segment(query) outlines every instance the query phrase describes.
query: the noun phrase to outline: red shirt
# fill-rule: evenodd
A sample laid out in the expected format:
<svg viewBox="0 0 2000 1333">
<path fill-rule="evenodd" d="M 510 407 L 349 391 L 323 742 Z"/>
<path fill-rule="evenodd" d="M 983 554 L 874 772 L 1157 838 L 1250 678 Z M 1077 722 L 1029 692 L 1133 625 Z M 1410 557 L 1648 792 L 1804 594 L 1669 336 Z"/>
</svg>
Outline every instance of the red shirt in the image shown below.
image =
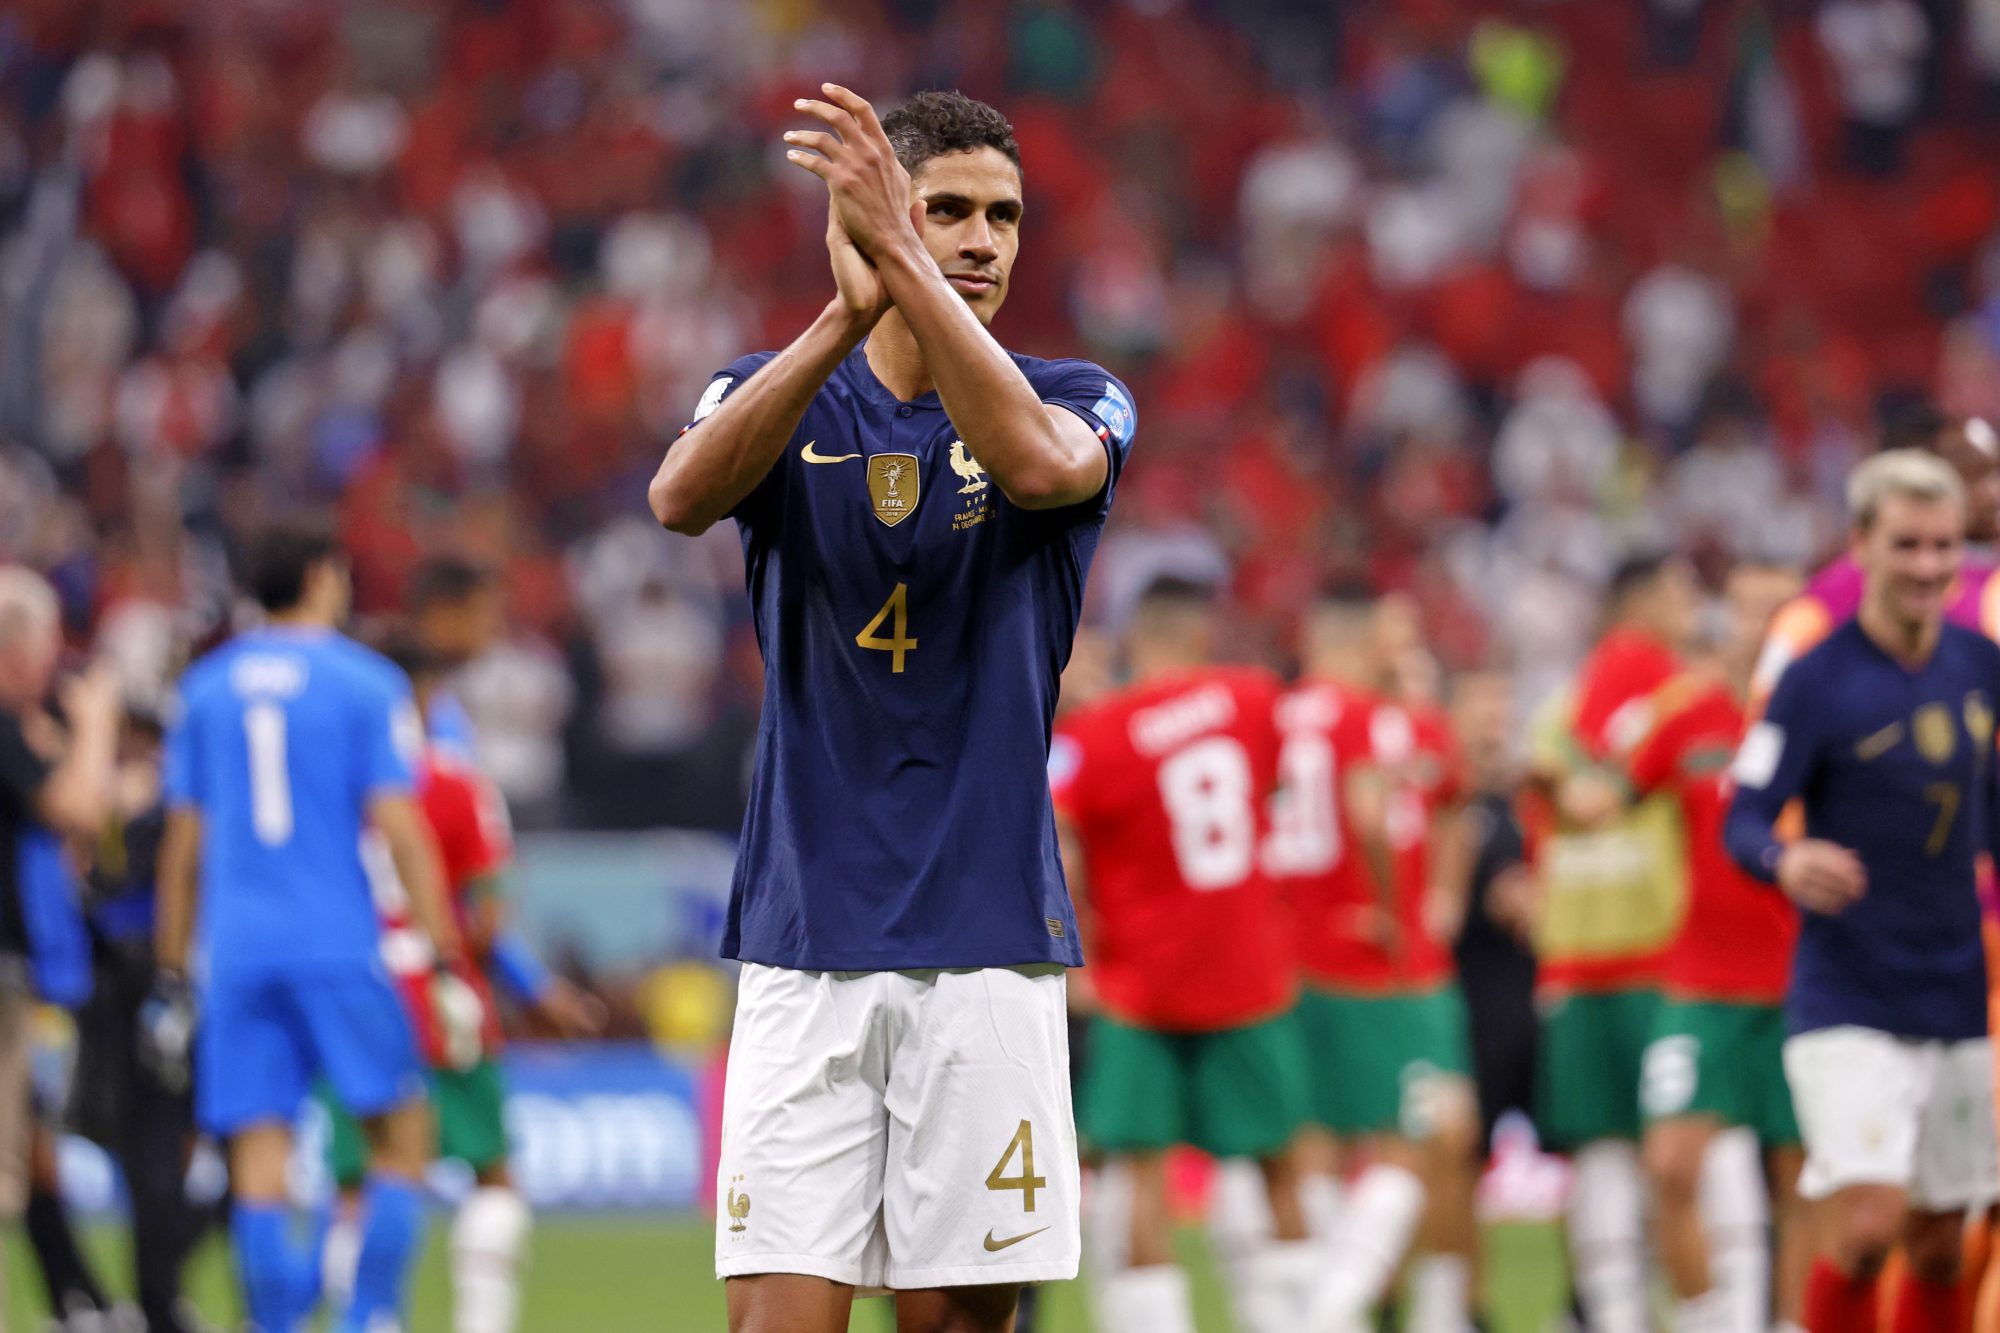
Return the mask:
<svg viewBox="0 0 2000 1333">
<path fill-rule="evenodd" d="M 433 748 L 427 751 L 418 772 L 418 797 L 441 856 L 450 905 L 461 933 L 469 929 L 468 888 L 477 881 L 498 872 L 512 857 L 511 833 L 503 799 L 482 775 L 465 763 Z M 385 959 L 397 979 L 425 1060 L 436 1068 L 447 1064 L 442 1032 L 429 994 L 434 955 L 414 925 L 399 883 L 382 909 Z M 469 962 L 454 970 L 478 994 L 482 1003 L 481 1046 L 487 1055 L 498 1049 L 502 1035 L 490 984 L 482 970 Z"/>
<path fill-rule="evenodd" d="M 1688 846 L 1689 900 L 1686 920 L 1663 963 L 1662 983 L 1669 994 L 1681 998 L 1773 1004 L 1783 1001 L 1799 926 L 1797 910 L 1778 890 L 1744 875 L 1723 848 L 1722 831 L 1731 795 L 1727 769 L 1747 723 L 1744 707 L 1720 684 L 1683 691 L 1668 687 L 1679 699 L 1665 706 L 1655 728 L 1633 754 L 1629 774 L 1640 791 L 1671 789 L 1681 798 Z"/>
<path fill-rule="evenodd" d="M 1283 878 L 1298 921 L 1296 947 L 1304 974 L 1317 986 L 1337 990 L 1388 990 L 1397 979 L 1371 928 L 1380 908 L 1380 897 L 1346 809 L 1345 787 L 1356 772 L 1407 757 L 1411 735 L 1402 714 L 1354 687 L 1324 681 L 1305 683 L 1285 696 L 1278 708 L 1280 790 L 1273 808 L 1274 830 L 1265 862 L 1270 872 Z"/>
<path fill-rule="evenodd" d="M 1283 1012 L 1295 996 L 1288 921 L 1259 862 L 1277 770 L 1277 739 L 1272 716 L 1281 687 L 1270 673 L 1250 668 L 1207 668 L 1170 675 L 1107 696 L 1061 720 L 1051 747 L 1050 772 L 1055 805 L 1079 835 L 1086 874 L 1082 895 L 1091 977 L 1106 1011 L 1122 1020 L 1166 1031 L 1202 1031 L 1245 1025 Z"/>
</svg>

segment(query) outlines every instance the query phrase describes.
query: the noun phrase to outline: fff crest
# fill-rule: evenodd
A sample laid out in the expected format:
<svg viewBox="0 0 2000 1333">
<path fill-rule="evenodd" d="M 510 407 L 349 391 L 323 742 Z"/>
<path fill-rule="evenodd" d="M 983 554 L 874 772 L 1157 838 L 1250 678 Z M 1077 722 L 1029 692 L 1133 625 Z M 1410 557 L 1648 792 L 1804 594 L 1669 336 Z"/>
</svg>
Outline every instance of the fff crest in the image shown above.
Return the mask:
<svg viewBox="0 0 2000 1333">
<path fill-rule="evenodd" d="M 916 456 L 906 453 L 884 453 L 870 456 L 867 461 L 867 482 L 875 516 L 887 526 L 895 526 L 915 512 L 920 496 L 920 475 Z"/>
<path fill-rule="evenodd" d="M 1951 759 L 1956 746 L 1957 732 L 1955 721 L 1946 705 L 1931 703 L 1919 709 L 1913 719 L 1912 732 L 1916 747 L 1923 758 L 1935 765 L 1944 764 Z"/>
</svg>

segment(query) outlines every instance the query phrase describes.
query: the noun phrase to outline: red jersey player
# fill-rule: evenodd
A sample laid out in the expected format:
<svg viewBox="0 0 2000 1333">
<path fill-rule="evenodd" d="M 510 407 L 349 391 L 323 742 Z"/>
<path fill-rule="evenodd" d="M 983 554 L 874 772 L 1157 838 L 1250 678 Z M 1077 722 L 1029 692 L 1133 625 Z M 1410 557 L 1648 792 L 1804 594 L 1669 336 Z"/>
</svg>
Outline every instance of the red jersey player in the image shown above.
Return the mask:
<svg viewBox="0 0 2000 1333">
<path fill-rule="evenodd" d="M 1266 670 L 1211 665 L 1216 630 L 1210 589 L 1169 578 L 1150 586 L 1137 603 L 1126 643 L 1133 684 L 1063 718 L 1051 748 L 1051 780 L 1098 1002 L 1078 1102 L 1078 1128 L 1094 1149 L 1127 1162 L 1133 1191 L 1130 1266 L 1105 1280 L 1105 1314 L 1113 1326 L 1192 1333 L 1187 1277 L 1172 1264 L 1165 1218 L 1163 1153 L 1176 1144 L 1191 1144 L 1220 1157 L 1255 1157 L 1265 1168 L 1276 1238 L 1251 1262 L 1242 1294 L 1251 1333 L 1300 1328 L 1306 1292 L 1316 1269 L 1285 1153 L 1305 1111 L 1305 1056 L 1290 1014 L 1295 996 L 1290 925 L 1258 861 L 1278 762 L 1273 713 L 1280 685 Z"/>
<path fill-rule="evenodd" d="M 1675 1327 L 1697 1333 L 1764 1327 L 1769 1303 L 1760 1148 L 1769 1155 L 1782 1212 L 1777 1312 L 1781 1323 L 1796 1323 L 1810 1251 L 1794 1215 L 1803 1152 L 1781 1059 L 1785 1030 L 1782 1009 L 1798 927 L 1797 911 L 1787 899 L 1742 872 L 1725 852 L 1721 836 L 1731 794 L 1726 773 L 1747 723 L 1746 705 L 1761 644 L 1774 614 L 1798 593 L 1799 577 L 1789 569 L 1752 563 L 1732 570 L 1725 591 L 1731 624 L 1720 673 L 1684 675 L 1655 694 L 1652 729 L 1631 754 L 1628 774 L 1637 793 L 1672 792 L 1681 801 L 1690 889 L 1686 920 L 1661 966 L 1662 999 L 1642 1068 L 1641 1108 L 1646 1118 L 1644 1160 L 1654 1187 L 1654 1229 L 1659 1255 L 1680 1305 Z M 1734 1210 L 1742 1225 L 1718 1225 L 1717 1213 Z"/>
<path fill-rule="evenodd" d="M 1376 649 L 1378 608 L 1361 598 L 1335 596 L 1316 605 L 1305 624 L 1305 678 L 1280 706 L 1283 796 L 1269 864 L 1291 876 L 1301 918 L 1307 990 L 1299 1006 L 1315 1074 L 1313 1120 L 1340 1141 L 1365 1147 L 1369 1165 L 1355 1181 L 1331 1229 L 1332 1249 L 1307 1328 L 1355 1328 L 1385 1295 L 1423 1216 L 1440 1130 L 1449 1119 L 1460 1128 L 1452 1142 L 1466 1152 L 1476 1131 L 1465 1080 L 1469 1068 L 1461 1003 L 1451 982 L 1450 956 L 1429 929 L 1426 907 L 1431 885 L 1430 838 L 1436 802 L 1452 800 L 1452 748 L 1438 719 L 1421 718 L 1379 696 L 1383 663 Z M 1464 1104 L 1461 1114 L 1445 1113 L 1453 1101 Z"/>
</svg>

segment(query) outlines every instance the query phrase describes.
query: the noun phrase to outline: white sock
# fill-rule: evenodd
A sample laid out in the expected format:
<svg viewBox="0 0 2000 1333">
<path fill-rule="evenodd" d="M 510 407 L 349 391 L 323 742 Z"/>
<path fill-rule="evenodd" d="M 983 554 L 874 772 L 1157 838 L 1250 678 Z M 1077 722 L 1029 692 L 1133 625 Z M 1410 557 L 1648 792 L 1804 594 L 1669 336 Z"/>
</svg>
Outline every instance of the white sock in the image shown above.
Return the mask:
<svg viewBox="0 0 2000 1333">
<path fill-rule="evenodd" d="M 1711 1140 L 1703 1161 L 1697 1202 L 1709 1249 L 1713 1290 L 1724 1295 L 1718 1333 L 1761 1333 L 1769 1326 L 1771 1269 L 1769 1204 L 1758 1141 L 1753 1130 L 1738 1127 L 1722 1131 Z"/>
<path fill-rule="evenodd" d="M 1309 1333 L 1345 1333 L 1359 1326 L 1384 1295 L 1410 1243 L 1424 1206 L 1425 1190 L 1417 1175 L 1400 1167 L 1378 1164 L 1367 1169 L 1350 1189 L 1326 1259 L 1327 1268 L 1314 1286 L 1306 1327 Z"/>
<path fill-rule="evenodd" d="M 1644 1263 L 1644 1185 L 1635 1145 L 1626 1141 L 1604 1140 L 1589 1144 L 1575 1154 L 1568 1222 L 1575 1286 L 1590 1333 L 1647 1333 L 1648 1323 Z"/>
<path fill-rule="evenodd" d="M 518 1316 L 520 1259 L 532 1223 L 527 1201 L 516 1191 L 502 1187 L 480 1187 L 468 1196 L 457 1212 L 450 1238 L 455 1333 L 512 1333 Z"/>
<path fill-rule="evenodd" d="M 1189 1281 L 1186 1273 L 1177 1265 L 1167 1264 L 1123 1269 L 1105 1280 L 1100 1309 L 1101 1333 L 1195 1333 Z"/>
<path fill-rule="evenodd" d="M 1207 1220 L 1209 1236 L 1218 1254 L 1239 1259 L 1258 1249 L 1274 1231 L 1264 1176 L 1256 1162 L 1245 1158 L 1231 1158 L 1217 1162 L 1210 1193 Z"/>
<path fill-rule="evenodd" d="M 1730 1294 L 1720 1287 L 1712 1287 L 1709 1291 L 1676 1303 L 1673 1324 L 1674 1333 L 1732 1333 Z"/>
<path fill-rule="evenodd" d="M 1232 1284 L 1233 1306 L 1239 1333 L 1297 1333 L 1304 1320 L 1310 1296 L 1324 1266 L 1324 1251 L 1316 1241 L 1269 1241 L 1258 1246 L 1241 1264 L 1241 1280 Z"/>
<path fill-rule="evenodd" d="M 362 1232 L 355 1210 L 342 1207 L 342 1201 L 336 1201 L 333 1206 L 339 1211 L 329 1224 L 322 1243 L 320 1258 L 323 1297 L 328 1308 L 336 1312 L 344 1311 L 352 1300 Z"/>
<path fill-rule="evenodd" d="M 1464 1256 L 1455 1254 L 1427 1254 L 1413 1265 L 1410 1278 L 1408 1315 L 1405 1325 L 1406 1333 L 1467 1333 L 1471 1326 L 1471 1265 Z"/>
<path fill-rule="evenodd" d="M 1342 1181 L 1335 1175 L 1315 1172 L 1304 1176 L 1300 1184 L 1300 1200 L 1309 1234 L 1319 1238 L 1329 1238 L 1334 1234 L 1344 1205 L 1345 1193 Z"/>
<path fill-rule="evenodd" d="M 1092 1172 L 1082 1199 L 1081 1218 L 1084 1242 L 1084 1258 L 1093 1277 L 1101 1281 L 1127 1267 L 1130 1259 L 1132 1220 L 1132 1182 L 1130 1172 L 1122 1162 L 1112 1161 L 1102 1165 Z"/>
</svg>

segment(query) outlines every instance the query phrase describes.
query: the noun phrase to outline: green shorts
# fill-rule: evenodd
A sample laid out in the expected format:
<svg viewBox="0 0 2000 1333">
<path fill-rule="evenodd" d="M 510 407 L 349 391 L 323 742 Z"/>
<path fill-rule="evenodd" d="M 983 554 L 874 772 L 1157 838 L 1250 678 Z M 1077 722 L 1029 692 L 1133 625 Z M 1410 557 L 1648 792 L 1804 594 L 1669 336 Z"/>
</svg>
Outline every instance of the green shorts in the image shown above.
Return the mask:
<svg viewBox="0 0 2000 1333">
<path fill-rule="evenodd" d="M 503 1085 L 498 1062 L 488 1059 L 467 1070 L 430 1070 L 428 1075 L 430 1104 L 437 1133 L 436 1158 L 462 1161 L 478 1172 L 504 1160 L 507 1154 Z M 365 1174 L 366 1143 L 358 1121 L 336 1102 L 328 1088 L 320 1087 L 319 1097 L 329 1116 L 328 1164 L 337 1184 L 345 1189 L 360 1185 Z"/>
<path fill-rule="evenodd" d="M 1288 1014 L 1249 1026 L 1202 1033 L 1177 1033 L 1152 1030 L 1101 1015 L 1092 1019 L 1088 1060 L 1077 1095 L 1078 1130 L 1091 1149 L 1111 1153 L 1154 1151 L 1185 1143 L 1219 1157 L 1269 1157 L 1284 1148 L 1305 1118 L 1308 1082 L 1306 1054 L 1294 1015 Z"/>
<path fill-rule="evenodd" d="M 1766 1147 L 1795 1146 L 1802 1141 L 1783 1067 L 1784 1019 L 1780 1006 L 1668 999 L 1660 1005 L 1643 1064 L 1640 1102 L 1647 1121 L 1684 1116 L 1714 1116 L 1726 1124 L 1751 1128 Z"/>
<path fill-rule="evenodd" d="M 1466 1081 L 1471 1069 L 1464 1002 L 1456 985 L 1448 984 L 1431 990 L 1379 996 L 1310 989 L 1302 998 L 1298 1010 L 1306 1033 L 1312 1078 L 1311 1119 L 1333 1133 L 1345 1137 L 1393 1133 L 1416 1141 L 1429 1137 L 1435 1126 L 1436 1091 L 1447 1081 Z"/>
<path fill-rule="evenodd" d="M 1604 993 L 1567 995 L 1543 1010 L 1538 1060 L 1536 1122 L 1545 1145 L 1555 1150 L 1572 1150 L 1601 1139 L 1638 1139 L 1641 1129 L 1639 1090 L 1645 1054 L 1654 1034 L 1654 1022 L 1662 1001 L 1657 990 L 1635 989 Z"/>
</svg>

